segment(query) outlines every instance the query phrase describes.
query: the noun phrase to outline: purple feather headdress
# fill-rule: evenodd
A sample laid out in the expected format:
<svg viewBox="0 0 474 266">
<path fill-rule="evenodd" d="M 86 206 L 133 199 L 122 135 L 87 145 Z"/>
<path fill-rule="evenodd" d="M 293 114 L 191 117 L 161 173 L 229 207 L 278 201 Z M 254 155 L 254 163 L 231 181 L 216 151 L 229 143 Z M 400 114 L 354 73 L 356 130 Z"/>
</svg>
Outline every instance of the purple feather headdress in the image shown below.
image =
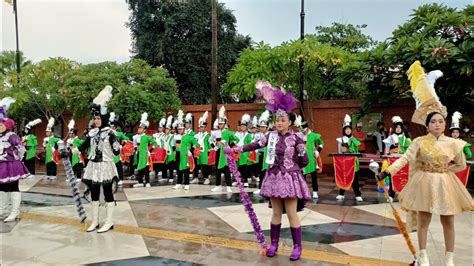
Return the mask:
<svg viewBox="0 0 474 266">
<path fill-rule="evenodd" d="M 292 93 L 286 92 L 280 88 L 276 88 L 272 87 L 268 81 L 259 81 L 256 83 L 257 93 L 257 99 L 263 99 L 266 103 L 265 108 L 273 113 L 277 115 L 285 115 L 291 113 L 294 108 L 298 107 L 296 101 Z"/>
<path fill-rule="evenodd" d="M 5 108 L 2 106 L 0 106 L 0 121 L 2 121 L 6 119 L 7 118 L 7 114 Z"/>
</svg>

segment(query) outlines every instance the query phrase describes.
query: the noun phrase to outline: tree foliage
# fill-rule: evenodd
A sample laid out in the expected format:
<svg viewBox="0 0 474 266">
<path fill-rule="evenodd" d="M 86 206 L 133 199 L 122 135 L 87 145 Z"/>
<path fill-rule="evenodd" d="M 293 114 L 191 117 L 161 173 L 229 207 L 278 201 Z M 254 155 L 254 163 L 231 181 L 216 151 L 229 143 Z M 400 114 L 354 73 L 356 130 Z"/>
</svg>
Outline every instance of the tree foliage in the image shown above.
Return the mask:
<svg viewBox="0 0 474 266">
<path fill-rule="evenodd" d="M 12 106 L 11 115 L 17 118 L 24 118 L 28 120 L 39 118 L 47 119 L 51 117 L 62 119 L 63 112 L 71 111 L 75 118 L 90 117 L 90 106 L 93 99 L 106 85 L 110 85 L 114 88 L 113 97 L 109 104 L 109 110 L 116 112 L 121 124 L 136 125 L 139 121 L 142 112 L 149 112 L 150 121 L 156 121 L 165 115 L 166 111 L 176 111 L 180 106 L 176 83 L 168 74 L 166 69 L 153 67 L 142 60 L 134 60 L 121 64 L 110 62 L 105 62 L 94 64 L 82 65 L 76 62 L 62 58 L 53 58 L 34 64 L 30 64 L 22 70 L 19 84 L 3 92 L 1 96 L 12 96 L 18 101 Z"/>
<path fill-rule="evenodd" d="M 210 88 L 211 72 L 211 1 L 205 0 L 173 1 L 149 1 L 127 0 L 131 14 L 128 26 L 130 28 L 133 40 L 133 52 L 136 58 L 142 59 L 154 66 L 161 66 L 169 70 L 170 75 L 176 79 L 181 99 L 188 104 L 206 104 L 210 102 L 211 96 Z M 217 10 L 218 16 L 218 84 L 224 84 L 228 72 L 235 63 L 239 53 L 245 48 L 250 46 L 250 37 L 238 34 L 235 26 L 236 20 L 231 11 L 222 4 L 218 4 Z"/>
<path fill-rule="evenodd" d="M 352 52 L 357 52 L 365 50 L 372 47 L 376 42 L 369 36 L 360 31 L 368 26 L 366 24 L 360 25 L 345 24 L 333 22 L 330 26 L 315 26 L 316 32 L 315 37 L 318 42 L 328 44 L 339 47 Z"/>
</svg>

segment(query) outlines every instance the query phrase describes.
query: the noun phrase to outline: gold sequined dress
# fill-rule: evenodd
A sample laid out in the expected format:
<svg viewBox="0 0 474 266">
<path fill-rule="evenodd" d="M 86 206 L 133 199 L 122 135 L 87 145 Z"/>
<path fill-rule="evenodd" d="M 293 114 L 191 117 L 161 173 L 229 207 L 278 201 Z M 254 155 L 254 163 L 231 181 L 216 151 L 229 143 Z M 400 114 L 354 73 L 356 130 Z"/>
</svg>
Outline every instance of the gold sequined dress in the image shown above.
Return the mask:
<svg viewBox="0 0 474 266">
<path fill-rule="evenodd" d="M 472 198 L 468 191 L 455 174 L 457 172 L 466 168 L 466 161 L 463 149 L 465 145 L 464 141 L 455 139 L 442 135 L 437 139 L 432 133 L 428 135 L 416 138 L 409 147 L 404 155 L 389 167 L 386 171 L 393 175 L 409 162 L 410 168 L 409 179 L 406 185 L 399 195 L 400 204 L 403 209 L 413 211 L 422 211 L 442 215 L 454 215 L 471 209 L 472 203 Z"/>
</svg>

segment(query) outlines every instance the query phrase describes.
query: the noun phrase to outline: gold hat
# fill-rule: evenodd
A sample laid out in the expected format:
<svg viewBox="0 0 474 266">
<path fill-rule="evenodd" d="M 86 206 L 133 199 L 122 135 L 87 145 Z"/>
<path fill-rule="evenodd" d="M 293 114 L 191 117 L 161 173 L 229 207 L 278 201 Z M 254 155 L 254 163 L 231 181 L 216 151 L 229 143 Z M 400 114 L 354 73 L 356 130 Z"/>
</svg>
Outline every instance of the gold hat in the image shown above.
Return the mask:
<svg viewBox="0 0 474 266">
<path fill-rule="evenodd" d="M 410 81 L 411 90 L 416 103 L 416 109 L 412 117 L 412 122 L 423 125 L 425 125 L 426 119 L 429 114 L 433 112 L 440 113 L 445 119 L 447 116 L 447 110 L 445 106 L 443 106 L 438 97 L 434 88 L 434 84 L 436 80 L 444 74 L 438 70 L 432 71 L 426 74 L 420 62 L 417 61 L 412 64 L 407 72 L 408 78 Z"/>
</svg>

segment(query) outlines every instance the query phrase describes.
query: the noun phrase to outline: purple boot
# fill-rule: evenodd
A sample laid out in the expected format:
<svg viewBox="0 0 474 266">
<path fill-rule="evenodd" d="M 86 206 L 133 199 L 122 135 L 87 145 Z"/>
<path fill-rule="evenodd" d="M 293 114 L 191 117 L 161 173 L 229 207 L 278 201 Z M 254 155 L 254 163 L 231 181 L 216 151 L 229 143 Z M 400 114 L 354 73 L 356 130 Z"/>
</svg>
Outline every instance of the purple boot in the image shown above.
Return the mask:
<svg viewBox="0 0 474 266">
<path fill-rule="evenodd" d="M 291 232 L 294 246 L 290 258 L 291 261 L 299 260 L 302 252 L 302 243 L 301 245 L 302 239 L 302 233 L 301 226 L 297 228 L 291 228 Z"/>
<path fill-rule="evenodd" d="M 278 249 L 279 241 L 280 234 L 281 224 L 276 225 L 272 224 L 271 223 L 270 233 L 271 241 L 271 245 L 267 250 L 266 255 L 267 257 L 271 257 L 275 256 Z"/>
</svg>

